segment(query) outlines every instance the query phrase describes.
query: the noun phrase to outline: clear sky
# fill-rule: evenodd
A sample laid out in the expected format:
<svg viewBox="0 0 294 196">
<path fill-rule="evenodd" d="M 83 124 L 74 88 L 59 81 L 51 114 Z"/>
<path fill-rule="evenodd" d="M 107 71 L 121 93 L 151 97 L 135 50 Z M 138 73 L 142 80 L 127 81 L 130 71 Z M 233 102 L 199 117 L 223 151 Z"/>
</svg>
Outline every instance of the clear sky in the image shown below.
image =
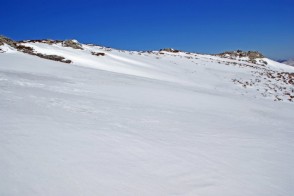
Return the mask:
<svg viewBox="0 0 294 196">
<path fill-rule="evenodd" d="M 1 20 L 0 33 L 17 40 L 46 38 L 57 39 L 76 39 L 83 43 L 93 43 L 121 49 L 136 50 L 156 50 L 162 48 L 170 47 L 192 52 L 209 53 L 217 53 L 222 51 L 239 49 L 248 50 L 259 50 L 267 56 L 275 59 L 294 58 L 294 0 L 136 0 L 28 0 L 0 0 L 0 14 Z"/>
</svg>

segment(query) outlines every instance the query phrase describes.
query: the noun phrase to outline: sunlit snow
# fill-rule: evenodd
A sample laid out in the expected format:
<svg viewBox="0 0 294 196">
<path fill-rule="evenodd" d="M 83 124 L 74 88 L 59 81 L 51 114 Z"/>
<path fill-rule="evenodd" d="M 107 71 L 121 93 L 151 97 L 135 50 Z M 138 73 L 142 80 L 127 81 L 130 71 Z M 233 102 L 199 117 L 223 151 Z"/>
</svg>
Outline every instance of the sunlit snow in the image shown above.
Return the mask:
<svg viewBox="0 0 294 196">
<path fill-rule="evenodd" d="M 234 66 L 226 63 L 241 63 L 237 60 L 223 59 L 215 56 L 183 53 L 122 51 L 96 46 L 83 45 L 84 51 L 61 46 L 61 44 L 25 43 L 40 53 L 59 55 L 72 60 L 72 65 L 48 60 L 15 51 L 0 53 L 0 194 L 4 196 L 54 196 L 143 195 L 153 196 L 157 195 L 246 196 L 291 196 L 294 191 L 294 172 L 292 168 L 294 164 L 294 104 L 281 92 L 278 96 L 283 100 L 274 102 L 276 92 L 267 92 L 266 96 L 260 93 L 267 87 L 268 79 L 260 78 L 261 82 L 245 88 L 233 82 L 233 79 L 256 81 L 255 68 Z M 294 72 L 293 68 L 265 59 L 268 63 L 267 69 L 285 72 Z M 290 91 L 292 87 L 281 82 L 274 82 Z M 91 55 L 92 51 L 105 53 L 105 57 Z M 13 50 L 6 45 L 1 47 L 8 51 Z"/>
</svg>

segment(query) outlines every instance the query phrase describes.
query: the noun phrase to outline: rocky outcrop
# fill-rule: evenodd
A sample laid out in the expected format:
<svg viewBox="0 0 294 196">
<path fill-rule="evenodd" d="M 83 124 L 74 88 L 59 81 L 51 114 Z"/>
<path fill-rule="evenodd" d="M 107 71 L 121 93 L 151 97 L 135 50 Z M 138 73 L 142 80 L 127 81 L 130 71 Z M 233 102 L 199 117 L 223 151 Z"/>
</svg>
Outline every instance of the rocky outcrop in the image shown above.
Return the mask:
<svg viewBox="0 0 294 196">
<path fill-rule="evenodd" d="M 11 39 L 4 36 L 0 35 L 0 45 L 2 45 L 6 44 L 12 47 L 16 47 L 17 43 L 18 42 L 16 42 Z"/>
<path fill-rule="evenodd" d="M 247 55 L 250 59 L 263 58 L 264 58 L 264 55 L 260 53 L 257 51 L 249 51 L 248 50 Z"/>
<path fill-rule="evenodd" d="M 230 57 L 234 58 L 238 57 L 240 58 L 244 57 L 248 57 L 249 59 L 264 58 L 264 55 L 263 55 L 257 51 L 246 51 L 239 50 L 235 51 L 227 51 L 216 55 L 218 56 L 226 58 L 226 57 Z"/>
<path fill-rule="evenodd" d="M 177 53 L 181 51 L 176 49 L 170 48 L 163 48 L 165 49 L 160 49 L 160 52 L 164 51 L 167 52 Z"/>
<path fill-rule="evenodd" d="M 74 40 L 67 40 L 65 41 L 61 44 L 65 47 L 70 47 L 74 49 L 79 49 L 83 50 L 82 46 L 78 41 Z"/>
<path fill-rule="evenodd" d="M 235 51 L 228 51 L 215 55 L 224 58 L 234 59 L 238 59 L 238 60 L 242 59 L 244 60 L 247 56 L 247 61 L 254 64 L 259 64 L 266 65 L 267 63 L 267 62 L 262 60 L 262 58 L 265 58 L 265 56 L 259 52 L 257 51 L 246 51 L 239 50 Z"/>
</svg>

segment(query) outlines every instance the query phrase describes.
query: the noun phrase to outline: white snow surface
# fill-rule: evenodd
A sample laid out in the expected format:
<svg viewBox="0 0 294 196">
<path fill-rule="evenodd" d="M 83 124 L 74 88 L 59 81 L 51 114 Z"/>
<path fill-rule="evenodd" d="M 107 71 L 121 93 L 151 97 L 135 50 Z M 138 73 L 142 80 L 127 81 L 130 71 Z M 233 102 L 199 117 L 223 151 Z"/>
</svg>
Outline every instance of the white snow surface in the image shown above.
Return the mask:
<svg viewBox="0 0 294 196">
<path fill-rule="evenodd" d="M 5 53 L 3 52 L 8 53 L 12 53 L 16 51 L 10 46 L 5 43 L 4 44 L 0 46 L 0 53 Z"/>
<path fill-rule="evenodd" d="M 232 79 L 248 80 L 256 79 L 255 68 L 232 66 L 225 63 L 240 62 L 207 55 L 180 53 L 171 53 L 122 51 L 96 46 L 83 45 L 84 50 L 73 49 L 56 44 L 50 45 L 43 43 L 25 43 L 39 53 L 60 55 L 74 62 L 69 64 L 52 61 L 15 51 L 0 53 L 0 196 L 82 196 L 113 195 L 132 196 L 136 195 L 157 196 L 167 195 L 236 196 L 291 196 L 294 192 L 294 127 L 294 104 L 286 100 L 285 95 L 279 95 L 282 101 L 274 102 L 272 93 L 265 96 L 259 94 L 266 86 L 268 79 L 261 81 L 258 85 L 245 88 L 233 83 Z M 269 63 L 267 69 L 271 70 L 293 72 L 294 68 L 265 59 Z M 92 51 L 105 53 L 105 56 L 93 56 Z M 276 82 L 290 91 L 291 86 Z"/>
</svg>

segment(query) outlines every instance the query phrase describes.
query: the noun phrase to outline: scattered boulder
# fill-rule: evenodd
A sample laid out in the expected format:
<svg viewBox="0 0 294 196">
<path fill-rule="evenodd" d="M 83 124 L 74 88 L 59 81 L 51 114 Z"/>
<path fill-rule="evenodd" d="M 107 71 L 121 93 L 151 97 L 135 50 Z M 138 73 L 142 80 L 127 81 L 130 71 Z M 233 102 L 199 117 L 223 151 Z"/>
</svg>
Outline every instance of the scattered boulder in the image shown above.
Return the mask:
<svg viewBox="0 0 294 196">
<path fill-rule="evenodd" d="M 99 56 L 105 56 L 105 53 L 99 52 L 91 52 L 92 55 Z"/>
<path fill-rule="evenodd" d="M 67 40 L 65 41 L 61 44 L 65 47 L 70 47 L 74 49 L 79 49 L 83 50 L 82 46 L 78 41 L 74 40 Z"/>
</svg>

